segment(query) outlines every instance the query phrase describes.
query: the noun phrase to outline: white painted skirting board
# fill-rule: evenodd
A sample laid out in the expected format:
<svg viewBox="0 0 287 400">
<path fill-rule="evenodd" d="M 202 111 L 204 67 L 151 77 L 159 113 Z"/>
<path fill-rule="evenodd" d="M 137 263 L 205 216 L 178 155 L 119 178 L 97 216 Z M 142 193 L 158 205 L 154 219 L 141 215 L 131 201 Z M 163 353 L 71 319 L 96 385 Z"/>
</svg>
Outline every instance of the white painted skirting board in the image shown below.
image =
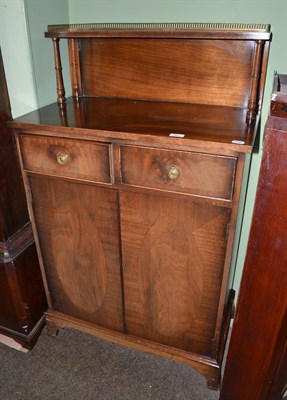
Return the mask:
<svg viewBox="0 0 287 400">
<path fill-rule="evenodd" d="M 25 352 L 25 353 L 29 351 L 29 350 L 24 348 L 18 343 L 14 340 L 13 339 L 1 334 L 0 335 L 0 343 L 4 344 L 5 345 L 15 349 L 19 351 Z"/>
</svg>

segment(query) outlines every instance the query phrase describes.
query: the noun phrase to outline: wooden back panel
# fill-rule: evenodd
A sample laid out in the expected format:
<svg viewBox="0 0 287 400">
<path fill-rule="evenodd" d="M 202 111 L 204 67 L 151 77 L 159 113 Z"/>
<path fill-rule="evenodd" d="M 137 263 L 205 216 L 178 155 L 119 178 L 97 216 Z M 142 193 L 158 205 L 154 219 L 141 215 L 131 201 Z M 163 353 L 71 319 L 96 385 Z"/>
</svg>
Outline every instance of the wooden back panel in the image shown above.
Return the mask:
<svg viewBox="0 0 287 400">
<path fill-rule="evenodd" d="M 251 41 L 172 39 L 130 39 L 114 38 L 110 39 L 94 38 L 90 39 L 80 39 L 80 65 L 83 91 L 83 95 L 92 96 L 143 99 L 167 101 L 173 101 L 242 107 L 247 106 L 250 89 L 255 43 Z"/>
</svg>

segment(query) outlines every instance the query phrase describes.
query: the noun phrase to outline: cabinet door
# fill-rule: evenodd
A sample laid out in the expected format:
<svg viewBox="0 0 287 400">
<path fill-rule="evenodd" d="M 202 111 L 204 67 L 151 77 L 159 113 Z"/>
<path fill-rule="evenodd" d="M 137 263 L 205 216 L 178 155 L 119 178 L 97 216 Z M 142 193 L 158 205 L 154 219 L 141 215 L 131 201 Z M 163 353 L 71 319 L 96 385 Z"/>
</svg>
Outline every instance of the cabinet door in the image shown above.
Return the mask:
<svg viewBox="0 0 287 400">
<path fill-rule="evenodd" d="M 226 245 L 226 231 L 231 211 L 227 208 L 197 203 L 188 200 L 172 198 L 147 194 L 121 193 L 120 201 L 121 211 L 121 229 L 124 272 L 125 312 L 127 333 L 181 349 L 191 351 L 209 356 L 214 335 L 224 265 Z"/>
<path fill-rule="evenodd" d="M 109 189 L 43 177 L 30 176 L 29 183 L 32 194 L 34 215 L 49 289 L 52 300 L 53 309 L 77 318 L 119 331 L 123 331 L 121 280 L 119 248 L 118 207 L 117 192 Z"/>
</svg>

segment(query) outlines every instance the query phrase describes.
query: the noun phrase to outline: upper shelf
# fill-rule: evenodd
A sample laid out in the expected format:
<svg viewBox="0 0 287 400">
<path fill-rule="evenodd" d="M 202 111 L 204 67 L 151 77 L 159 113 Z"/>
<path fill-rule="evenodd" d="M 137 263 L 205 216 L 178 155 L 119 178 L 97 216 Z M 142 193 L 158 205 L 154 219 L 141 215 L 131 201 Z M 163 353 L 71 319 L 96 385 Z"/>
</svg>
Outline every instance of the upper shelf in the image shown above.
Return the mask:
<svg viewBox="0 0 287 400">
<path fill-rule="evenodd" d="M 81 37 L 85 38 L 100 37 L 146 37 L 169 38 L 215 38 L 222 39 L 226 38 L 233 39 L 254 39 L 270 40 L 270 25 L 266 24 L 230 23 L 88 23 L 85 24 L 49 25 L 45 35 L 47 37 L 59 37 L 66 38 Z"/>
<path fill-rule="evenodd" d="M 238 24 L 172 23 L 152 24 L 90 24 L 49 26 L 45 36 L 52 38 L 54 49 L 58 101 L 54 104 L 43 108 L 15 121 L 14 127 L 28 127 L 39 134 L 39 124 L 51 133 L 98 140 L 140 140 L 149 143 L 171 143 L 176 146 L 195 146 L 222 151 L 251 152 L 261 108 L 271 34 L 269 25 L 259 24 Z M 66 102 L 62 71 L 59 42 L 62 37 L 68 40 L 71 83 L 73 97 Z"/>
<path fill-rule="evenodd" d="M 117 23 L 105 24 L 49 25 L 45 36 L 52 38 L 54 46 L 58 101 L 60 108 L 65 106 L 65 92 L 61 70 L 59 41 L 62 37 L 68 40 L 72 93 L 74 97 L 101 97 L 198 104 L 232 107 L 246 108 L 247 119 L 255 118 L 261 106 L 266 71 L 269 43 L 271 36 L 269 24 L 252 24 L 176 23 L 123 24 Z"/>
</svg>

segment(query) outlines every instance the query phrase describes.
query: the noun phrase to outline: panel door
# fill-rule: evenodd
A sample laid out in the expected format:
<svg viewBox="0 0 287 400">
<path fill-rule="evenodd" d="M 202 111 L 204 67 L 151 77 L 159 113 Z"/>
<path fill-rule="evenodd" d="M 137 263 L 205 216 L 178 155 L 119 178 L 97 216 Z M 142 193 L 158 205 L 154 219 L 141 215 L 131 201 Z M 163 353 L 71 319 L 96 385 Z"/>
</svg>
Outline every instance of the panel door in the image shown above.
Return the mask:
<svg viewBox="0 0 287 400">
<path fill-rule="evenodd" d="M 117 192 L 109 189 L 43 177 L 30 176 L 29 183 L 32 194 L 34 215 L 49 288 L 51 294 L 53 309 L 77 318 L 119 331 L 123 331 L 122 297 L 119 247 L 118 208 Z"/>
<path fill-rule="evenodd" d="M 181 349 L 210 356 L 216 321 L 226 250 L 226 231 L 230 216 L 230 209 L 211 205 L 195 203 L 190 200 L 171 198 L 165 196 L 125 192 L 120 194 L 122 248 L 125 301 L 125 313 L 127 333 Z"/>
</svg>

